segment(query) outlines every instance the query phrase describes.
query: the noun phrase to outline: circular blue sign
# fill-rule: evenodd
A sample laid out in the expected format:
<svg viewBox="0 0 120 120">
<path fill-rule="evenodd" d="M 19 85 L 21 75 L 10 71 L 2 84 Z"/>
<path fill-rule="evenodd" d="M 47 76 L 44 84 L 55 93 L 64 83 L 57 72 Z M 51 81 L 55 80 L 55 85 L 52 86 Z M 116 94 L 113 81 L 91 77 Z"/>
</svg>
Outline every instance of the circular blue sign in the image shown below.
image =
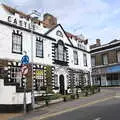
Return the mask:
<svg viewBox="0 0 120 120">
<path fill-rule="evenodd" d="M 24 64 L 29 64 L 29 57 L 26 55 L 24 55 L 21 60 L 21 63 Z"/>
</svg>

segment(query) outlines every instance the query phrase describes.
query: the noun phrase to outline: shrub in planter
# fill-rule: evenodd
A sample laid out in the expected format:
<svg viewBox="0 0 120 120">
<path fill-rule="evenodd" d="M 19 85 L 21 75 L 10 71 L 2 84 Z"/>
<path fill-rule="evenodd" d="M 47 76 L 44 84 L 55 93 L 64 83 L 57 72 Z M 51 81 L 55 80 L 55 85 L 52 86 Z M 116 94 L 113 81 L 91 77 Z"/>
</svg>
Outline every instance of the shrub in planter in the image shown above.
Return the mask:
<svg viewBox="0 0 120 120">
<path fill-rule="evenodd" d="M 67 95 L 64 95 L 63 97 L 63 101 L 66 102 L 67 100 Z"/>
<path fill-rule="evenodd" d="M 40 90 L 46 90 L 46 86 L 42 86 L 41 85 Z"/>
<path fill-rule="evenodd" d="M 83 90 L 83 95 L 86 96 L 88 96 L 88 90 L 86 89 Z"/>
<path fill-rule="evenodd" d="M 49 105 L 49 100 L 45 100 L 46 107 L 47 106 Z"/>
<path fill-rule="evenodd" d="M 91 90 L 90 88 L 91 94 L 93 94 L 95 93 L 95 89 L 94 86 L 91 86 Z"/>
<path fill-rule="evenodd" d="M 70 95 L 63 95 L 63 101 L 65 102 L 71 99 Z"/>
<path fill-rule="evenodd" d="M 50 100 L 54 100 L 60 98 L 61 98 L 61 94 L 55 93 L 57 94 L 52 94 L 54 95 L 50 96 Z"/>
<path fill-rule="evenodd" d="M 86 89 L 84 95 L 87 96 L 88 96 L 88 91 Z"/>
<path fill-rule="evenodd" d="M 71 99 L 75 99 L 75 94 L 71 94 Z"/>
<path fill-rule="evenodd" d="M 45 98 L 45 104 L 48 106 L 49 105 L 50 97 L 51 96 L 46 95 Z"/>
<path fill-rule="evenodd" d="M 98 92 L 100 92 L 100 87 L 98 87 Z"/>
<path fill-rule="evenodd" d="M 77 92 L 76 96 L 77 100 L 79 98 L 79 94 Z"/>
</svg>

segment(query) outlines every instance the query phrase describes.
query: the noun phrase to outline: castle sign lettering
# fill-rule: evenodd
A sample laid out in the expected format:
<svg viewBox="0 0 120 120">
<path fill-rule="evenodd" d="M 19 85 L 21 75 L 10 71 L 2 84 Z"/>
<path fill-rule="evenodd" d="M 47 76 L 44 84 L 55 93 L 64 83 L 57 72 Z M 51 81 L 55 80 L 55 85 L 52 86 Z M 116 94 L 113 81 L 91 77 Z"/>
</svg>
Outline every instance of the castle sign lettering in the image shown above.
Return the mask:
<svg viewBox="0 0 120 120">
<path fill-rule="evenodd" d="M 18 19 L 14 17 L 10 16 L 8 16 L 8 22 L 16 25 L 27 29 L 31 30 L 32 26 L 34 31 L 35 29 L 35 25 L 33 23 L 33 25 L 29 22 L 23 21 L 25 20 Z"/>
</svg>

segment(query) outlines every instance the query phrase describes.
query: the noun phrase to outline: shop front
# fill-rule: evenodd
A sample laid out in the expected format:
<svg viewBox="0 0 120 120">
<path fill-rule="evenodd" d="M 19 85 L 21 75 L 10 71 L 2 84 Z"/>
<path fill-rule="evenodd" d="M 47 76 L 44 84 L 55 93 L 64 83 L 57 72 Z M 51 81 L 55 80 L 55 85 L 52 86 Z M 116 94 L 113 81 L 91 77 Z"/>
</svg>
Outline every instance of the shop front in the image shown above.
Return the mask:
<svg viewBox="0 0 120 120">
<path fill-rule="evenodd" d="M 115 66 L 111 66 L 102 68 L 97 68 L 92 70 L 92 78 L 94 85 L 107 86 L 120 86 L 120 65 L 113 65 Z"/>
</svg>

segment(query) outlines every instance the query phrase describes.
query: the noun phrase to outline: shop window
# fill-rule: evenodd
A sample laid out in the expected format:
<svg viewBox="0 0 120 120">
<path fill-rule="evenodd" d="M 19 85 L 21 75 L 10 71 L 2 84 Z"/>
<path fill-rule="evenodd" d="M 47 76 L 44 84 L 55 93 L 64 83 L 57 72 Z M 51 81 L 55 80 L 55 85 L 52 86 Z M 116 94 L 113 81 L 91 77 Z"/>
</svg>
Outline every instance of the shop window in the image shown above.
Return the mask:
<svg viewBox="0 0 120 120">
<path fill-rule="evenodd" d="M 118 80 L 119 78 L 117 73 L 115 74 L 107 74 L 107 80 L 112 80 L 110 81 L 114 80 Z"/>
</svg>

